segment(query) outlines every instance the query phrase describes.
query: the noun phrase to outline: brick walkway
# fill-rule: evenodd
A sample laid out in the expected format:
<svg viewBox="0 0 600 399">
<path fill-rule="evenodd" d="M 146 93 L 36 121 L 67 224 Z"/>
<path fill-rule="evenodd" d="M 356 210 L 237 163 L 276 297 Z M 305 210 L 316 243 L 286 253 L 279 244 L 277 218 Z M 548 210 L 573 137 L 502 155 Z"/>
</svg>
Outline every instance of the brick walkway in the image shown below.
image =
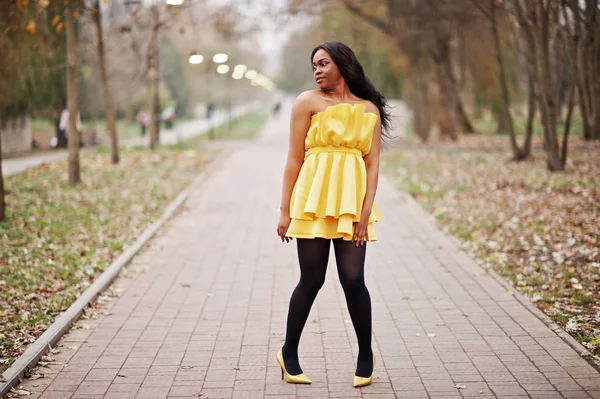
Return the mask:
<svg viewBox="0 0 600 399">
<path fill-rule="evenodd" d="M 405 202 L 385 178 L 381 180 L 377 200 L 385 219 L 377 226 L 380 241 L 369 246 L 367 280 L 373 301 L 374 349 L 378 359 L 372 386 L 359 389 L 351 388 L 357 344 L 334 267 L 329 270 L 326 283 L 316 301 L 301 342 L 301 365 L 313 382 L 312 386 L 296 386 L 283 382 L 274 356 L 283 342 L 288 299 L 298 278 L 295 245 L 279 243 L 275 234 L 281 179 L 287 141 L 288 114 L 270 121 L 259 141 L 236 152 L 205 184 L 194 192 L 185 209 L 114 284 L 115 299 L 106 302 L 105 316 L 83 320 L 61 341 L 56 359 L 60 364 L 41 369 L 47 377 L 24 383 L 24 387 L 34 393 L 34 398 L 221 398 L 438 398 L 482 397 L 517 398 L 600 398 L 600 374 L 494 279 L 472 261 L 430 223 L 422 212 Z"/>
</svg>

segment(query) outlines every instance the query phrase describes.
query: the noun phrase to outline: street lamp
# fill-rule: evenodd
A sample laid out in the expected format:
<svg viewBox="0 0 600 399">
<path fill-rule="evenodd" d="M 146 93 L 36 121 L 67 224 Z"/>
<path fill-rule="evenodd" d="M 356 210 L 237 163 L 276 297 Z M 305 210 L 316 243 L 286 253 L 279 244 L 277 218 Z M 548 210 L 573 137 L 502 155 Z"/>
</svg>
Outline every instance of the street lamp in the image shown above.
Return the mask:
<svg viewBox="0 0 600 399">
<path fill-rule="evenodd" d="M 204 61 L 204 57 L 196 52 L 192 52 L 190 56 L 189 57 L 189 63 L 195 65 L 200 64 Z"/>
<path fill-rule="evenodd" d="M 245 73 L 245 77 L 250 80 L 255 80 L 258 75 L 257 71 L 253 70 L 249 70 Z"/>
<path fill-rule="evenodd" d="M 222 63 L 226 62 L 228 59 L 228 55 L 224 53 L 218 53 L 213 56 L 213 62 L 221 64 Z"/>
<path fill-rule="evenodd" d="M 217 66 L 217 72 L 220 74 L 225 74 L 229 72 L 230 67 L 228 65 L 224 64 Z"/>
<path fill-rule="evenodd" d="M 234 72 L 242 75 L 246 72 L 248 68 L 247 66 L 242 64 L 239 64 L 234 67 Z"/>
</svg>

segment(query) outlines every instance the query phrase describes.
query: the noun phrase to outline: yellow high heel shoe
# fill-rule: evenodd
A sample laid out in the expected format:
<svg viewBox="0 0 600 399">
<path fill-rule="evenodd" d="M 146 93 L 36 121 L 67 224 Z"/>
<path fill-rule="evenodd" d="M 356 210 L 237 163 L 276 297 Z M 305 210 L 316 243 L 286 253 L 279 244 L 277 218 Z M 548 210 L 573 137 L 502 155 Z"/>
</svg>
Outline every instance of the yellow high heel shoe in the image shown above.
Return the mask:
<svg viewBox="0 0 600 399">
<path fill-rule="evenodd" d="M 289 383 L 300 384 L 312 384 L 312 381 L 305 376 L 304 374 L 292 375 L 289 374 L 286 369 L 285 366 L 282 353 L 282 349 L 280 349 L 276 357 L 279 364 L 281 368 L 282 375 L 282 379 Z"/>
<path fill-rule="evenodd" d="M 356 387 L 360 387 L 367 386 L 372 384 L 372 378 L 373 372 L 372 370 L 371 376 L 367 377 L 354 376 L 353 382 L 353 386 Z M 373 355 L 373 370 L 374 370 L 376 359 L 375 355 Z"/>
</svg>

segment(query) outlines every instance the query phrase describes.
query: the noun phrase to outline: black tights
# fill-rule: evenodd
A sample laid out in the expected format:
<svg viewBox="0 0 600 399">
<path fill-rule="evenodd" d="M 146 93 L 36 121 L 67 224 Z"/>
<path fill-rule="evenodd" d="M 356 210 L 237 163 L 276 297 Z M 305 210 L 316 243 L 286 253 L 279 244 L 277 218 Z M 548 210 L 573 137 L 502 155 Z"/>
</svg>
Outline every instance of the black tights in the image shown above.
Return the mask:
<svg viewBox="0 0 600 399">
<path fill-rule="evenodd" d="M 310 310 L 319 290 L 324 283 L 329 255 L 330 242 L 333 241 L 338 273 L 345 295 L 350 316 L 357 336 L 359 351 L 357 364 L 356 375 L 364 377 L 368 377 L 372 374 L 373 364 L 371 344 L 371 303 L 370 296 L 364 281 L 364 266 L 366 250 L 366 244 L 357 247 L 353 242 L 340 239 L 329 240 L 315 237 L 315 239 L 297 239 L 298 255 L 301 272 L 300 280 L 293 293 L 290 300 L 287 324 L 286 338 L 283 348 L 283 355 L 286 368 L 291 375 L 296 375 L 302 373 L 298 358 L 298 347 L 301 334 L 309 314 Z"/>
</svg>

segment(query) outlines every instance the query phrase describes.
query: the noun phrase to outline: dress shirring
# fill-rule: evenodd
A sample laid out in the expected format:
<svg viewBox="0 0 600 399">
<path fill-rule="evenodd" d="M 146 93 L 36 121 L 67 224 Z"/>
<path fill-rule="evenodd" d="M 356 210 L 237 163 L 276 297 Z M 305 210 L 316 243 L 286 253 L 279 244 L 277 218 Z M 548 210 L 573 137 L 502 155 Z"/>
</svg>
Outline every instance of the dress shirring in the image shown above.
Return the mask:
<svg viewBox="0 0 600 399">
<path fill-rule="evenodd" d="M 329 107 L 313 116 L 305 141 L 306 155 L 293 191 L 290 203 L 290 212 L 291 222 L 286 234 L 290 237 L 305 238 L 341 238 L 351 241 L 354 227 L 353 222 L 359 222 L 366 189 L 366 170 L 363 158 L 370 151 L 373 135 L 373 131 L 378 118 L 376 114 L 365 111 L 365 105 L 340 103 Z M 373 223 L 381 219 L 375 203 L 369 216 L 368 241 L 375 241 L 376 237 Z"/>
</svg>

